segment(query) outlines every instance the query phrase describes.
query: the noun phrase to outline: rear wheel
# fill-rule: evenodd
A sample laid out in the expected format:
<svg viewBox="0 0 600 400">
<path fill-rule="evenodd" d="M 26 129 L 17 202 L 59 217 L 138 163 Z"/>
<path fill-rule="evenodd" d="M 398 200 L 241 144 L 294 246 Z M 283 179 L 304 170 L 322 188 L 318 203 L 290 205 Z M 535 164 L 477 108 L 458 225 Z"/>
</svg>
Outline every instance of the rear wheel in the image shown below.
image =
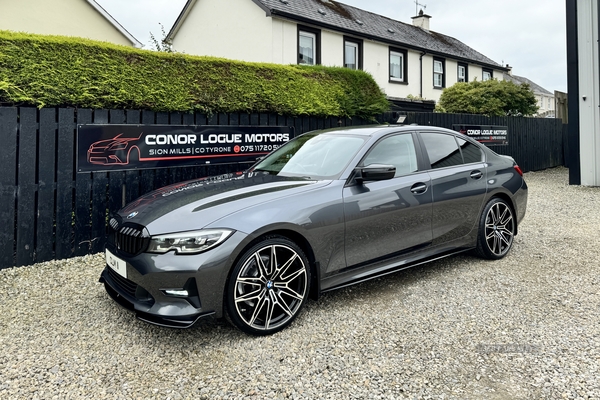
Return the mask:
<svg viewBox="0 0 600 400">
<path fill-rule="evenodd" d="M 294 243 L 284 237 L 269 237 L 251 248 L 244 254 L 232 271 L 226 290 L 226 310 L 228 318 L 236 327 L 247 333 L 255 335 L 268 335 L 284 329 L 294 320 L 308 297 L 310 281 L 310 271 L 308 261 L 302 250 Z"/>
<path fill-rule="evenodd" d="M 516 230 L 516 221 L 511 208 L 503 199 L 495 198 L 488 202 L 483 211 L 479 225 L 479 231 L 476 251 L 479 256 L 488 259 L 499 259 L 504 257 L 508 252 L 512 246 L 514 237 Z"/>
</svg>

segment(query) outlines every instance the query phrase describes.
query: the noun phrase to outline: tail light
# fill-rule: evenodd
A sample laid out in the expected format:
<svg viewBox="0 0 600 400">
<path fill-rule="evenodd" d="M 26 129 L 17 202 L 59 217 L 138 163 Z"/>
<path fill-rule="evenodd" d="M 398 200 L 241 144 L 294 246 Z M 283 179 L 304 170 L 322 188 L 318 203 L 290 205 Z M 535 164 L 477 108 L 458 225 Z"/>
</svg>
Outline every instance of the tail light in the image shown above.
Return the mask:
<svg viewBox="0 0 600 400">
<path fill-rule="evenodd" d="M 523 172 L 519 166 L 515 164 L 514 167 L 514 168 L 519 175 L 522 176 L 523 176 Z"/>
</svg>

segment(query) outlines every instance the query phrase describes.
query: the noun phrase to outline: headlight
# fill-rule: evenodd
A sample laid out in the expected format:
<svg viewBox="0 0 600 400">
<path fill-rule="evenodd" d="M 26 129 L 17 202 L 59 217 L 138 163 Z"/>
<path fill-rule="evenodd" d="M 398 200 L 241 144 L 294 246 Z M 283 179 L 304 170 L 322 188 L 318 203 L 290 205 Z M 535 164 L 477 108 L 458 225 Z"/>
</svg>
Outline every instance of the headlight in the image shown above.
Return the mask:
<svg viewBox="0 0 600 400">
<path fill-rule="evenodd" d="M 165 253 L 169 251 L 174 250 L 176 254 L 196 254 L 205 251 L 218 245 L 227 239 L 233 232 L 232 230 L 222 229 L 214 229 L 212 230 L 203 230 L 162 235 L 152 237 L 147 251 L 153 253 Z"/>
</svg>

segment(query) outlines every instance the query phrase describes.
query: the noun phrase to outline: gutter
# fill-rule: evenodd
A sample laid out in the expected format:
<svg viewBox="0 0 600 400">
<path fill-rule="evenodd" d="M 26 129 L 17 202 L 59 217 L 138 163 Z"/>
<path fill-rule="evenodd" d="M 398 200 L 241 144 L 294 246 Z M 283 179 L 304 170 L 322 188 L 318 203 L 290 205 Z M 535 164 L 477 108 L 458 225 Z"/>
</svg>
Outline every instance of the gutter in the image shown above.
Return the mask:
<svg viewBox="0 0 600 400">
<path fill-rule="evenodd" d="M 423 56 L 427 54 L 426 52 L 421 52 L 420 55 L 419 59 L 420 63 L 420 98 L 423 98 Z"/>
</svg>

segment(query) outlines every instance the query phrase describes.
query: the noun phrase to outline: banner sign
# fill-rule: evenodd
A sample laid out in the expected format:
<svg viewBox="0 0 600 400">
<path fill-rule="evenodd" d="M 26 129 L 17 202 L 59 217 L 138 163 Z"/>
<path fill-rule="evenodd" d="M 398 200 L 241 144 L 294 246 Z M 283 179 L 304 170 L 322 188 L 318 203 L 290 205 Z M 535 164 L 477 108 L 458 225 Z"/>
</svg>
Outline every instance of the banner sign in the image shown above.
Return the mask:
<svg viewBox="0 0 600 400">
<path fill-rule="evenodd" d="M 452 129 L 470 137 L 486 145 L 508 145 L 508 126 L 482 125 L 464 125 L 454 124 Z"/>
<path fill-rule="evenodd" d="M 145 125 L 88 124 L 78 125 L 77 136 L 77 172 L 90 172 L 144 169 L 244 162 L 252 162 L 276 149 L 294 137 L 294 128 L 277 126 L 251 126 Z"/>
</svg>

